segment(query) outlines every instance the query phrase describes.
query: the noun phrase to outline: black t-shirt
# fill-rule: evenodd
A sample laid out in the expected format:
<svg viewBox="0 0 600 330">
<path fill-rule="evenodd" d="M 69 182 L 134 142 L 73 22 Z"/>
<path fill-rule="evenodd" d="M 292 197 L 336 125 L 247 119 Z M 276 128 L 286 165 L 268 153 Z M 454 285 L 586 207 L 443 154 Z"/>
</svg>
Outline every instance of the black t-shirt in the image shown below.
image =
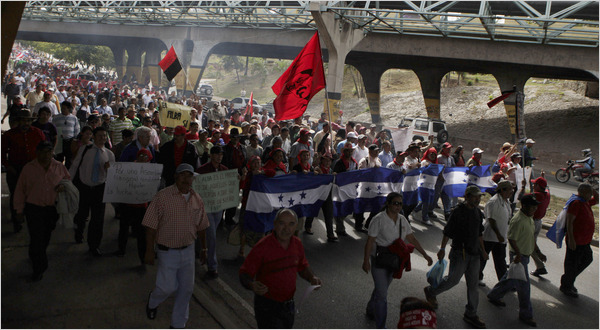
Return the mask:
<svg viewBox="0 0 600 330">
<path fill-rule="evenodd" d="M 452 239 L 452 243 L 451 245 L 453 249 L 465 249 L 465 252 L 471 255 L 478 255 L 480 252 L 480 245 L 479 238 L 482 234 L 484 229 L 483 224 L 483 214 L 479 208 L 468 208 L 465 203 L 461 203 L 453 210 L 447 223 L 444 229 L 444 235 Z"/>
</svg>

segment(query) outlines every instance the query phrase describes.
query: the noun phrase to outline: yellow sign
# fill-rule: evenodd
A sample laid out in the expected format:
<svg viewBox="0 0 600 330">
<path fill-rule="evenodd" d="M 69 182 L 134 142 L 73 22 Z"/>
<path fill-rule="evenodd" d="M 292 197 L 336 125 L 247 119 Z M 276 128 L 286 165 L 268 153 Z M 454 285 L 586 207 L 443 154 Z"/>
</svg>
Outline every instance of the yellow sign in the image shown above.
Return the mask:
<svg viewBox="0 0 600 330">
<path fill-rule="evenodd" d="M 180 125 L 186 127 L 188 130 L 191 118 L 191 107 L 174 103 L 159 101 L 159 106 L 160 122 L 162 126 L 169 127 L 175 127 Z"/>
</svg>

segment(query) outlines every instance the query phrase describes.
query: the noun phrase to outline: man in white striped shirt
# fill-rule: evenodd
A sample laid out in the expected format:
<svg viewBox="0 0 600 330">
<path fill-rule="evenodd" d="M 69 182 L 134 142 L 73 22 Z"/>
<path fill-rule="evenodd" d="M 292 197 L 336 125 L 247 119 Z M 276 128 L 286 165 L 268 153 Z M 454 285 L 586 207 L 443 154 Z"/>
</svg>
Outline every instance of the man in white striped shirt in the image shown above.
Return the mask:
<svg viewBox="0 0 600 330">
<path fill-rule="evenodd" d="M 62 152 L 56 155 L 56 159 L 61 162 L 64 160 L 66 168 L 70 168 L 72 162 L 71 145 L 72 140 L 79 134 L 80 130 L 79 122 L 76 116 L 72 114 L 72 104 L 67 101 L 61 102 L 61 113 L 53 117 L 53 124 L 56 126 L 58 135 L 57 144 L 60 143 L 62 146 Z"/>
</svg>

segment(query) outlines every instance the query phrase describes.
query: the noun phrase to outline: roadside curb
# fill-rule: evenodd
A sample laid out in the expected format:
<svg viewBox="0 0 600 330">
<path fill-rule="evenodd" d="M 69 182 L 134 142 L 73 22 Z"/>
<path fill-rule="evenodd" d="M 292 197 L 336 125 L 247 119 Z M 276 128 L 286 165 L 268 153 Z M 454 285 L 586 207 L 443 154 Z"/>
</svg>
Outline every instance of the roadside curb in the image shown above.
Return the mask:
<svg viewBox="0 0 600 330">
<path fill-rule="evenodd" d="M 254 316 L 253 308 L 242 298 L 227 284 L 219 278 L 215 279 L 206 279 L 204 272 L 196 275 L 193 296 L 224 329 L 240 329 L 257 328 L 256 322 Z"/>
</svg>

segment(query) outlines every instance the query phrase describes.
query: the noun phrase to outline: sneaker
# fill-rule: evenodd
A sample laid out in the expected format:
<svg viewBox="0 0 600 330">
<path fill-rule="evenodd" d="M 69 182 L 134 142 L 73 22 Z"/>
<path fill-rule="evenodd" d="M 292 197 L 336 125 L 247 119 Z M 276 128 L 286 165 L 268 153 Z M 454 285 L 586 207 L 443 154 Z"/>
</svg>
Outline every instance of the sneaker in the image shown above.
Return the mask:
<svg viewBox="0 0 600 330">
<path fill-rule="evenodd" d="M 487 285 L 482 281 L 484 280 L 479 280 L 478 285 L 482 287 L 484 287 Z"/>
<path fill-rule="evenodd" d="M 494 305 L 498 307 L 505 307 L 506 305 L 506 304 L 503 300 L 499 299 L 494 299 L 488 298 L 488 301 Z"/>
<path fill-rule="evenodd" d="M 559 288 L 561 292 L 562 292 L 566 295 L 570 297 L 577 298 L 578 298 L 578 293 L 572 288 L 566 288 L 562 286 Z"/>
<path fill-rule="evenodd" d="M 463 319 L 466 323 L 468 323 L 474 327 L 479 329 L 483 329 L 487 327 L 486 326 L 485 324 L 482 320 L 481 321 L 477 315 L 471 317 L 464 314 Z"/>
<path fill-rule="evenodd" d="M 533 318 L 526 319 L 526 318 L 519 317 L 519 320 L 524 323 L 532 327 L 537 327 L 537 323 L 533 320 Z"/>
<path fill-rule="evenodd" d="M 425 225 L 429 226 L 433 226 L 433 223 L 429 220 L 422 220 L 421 222 Z"/>
<path fill-rule="evenodd" d="M 536 269 L 536 270 L 531 272 L 530 274 L 533 276 L 539 277 L 539 276 L 548 274 L 547 270 L 546 270 L 544 266 L 544 268 Z"/>
<path fill-rule="evenodd" d="M 157 308 L 155 308 L 151 309 L 149 306 L 149 302 L 151 295 L 152 292 L 150 292 L 148 296 L 148 299 L 146 307 L 146 314 L 148 319 L 153 320 L 156 318 L 157 312 Z"/>
<path fill-rule="evenodd" d="M 436 297 L 430 293 L 430 287 L 428 286 L 424 288 L 424 290 L 425 296 L 427 301 L 432 305 L 434 309 L 437 309 L 438 307 L 438 303 Z"/>
</svg>

